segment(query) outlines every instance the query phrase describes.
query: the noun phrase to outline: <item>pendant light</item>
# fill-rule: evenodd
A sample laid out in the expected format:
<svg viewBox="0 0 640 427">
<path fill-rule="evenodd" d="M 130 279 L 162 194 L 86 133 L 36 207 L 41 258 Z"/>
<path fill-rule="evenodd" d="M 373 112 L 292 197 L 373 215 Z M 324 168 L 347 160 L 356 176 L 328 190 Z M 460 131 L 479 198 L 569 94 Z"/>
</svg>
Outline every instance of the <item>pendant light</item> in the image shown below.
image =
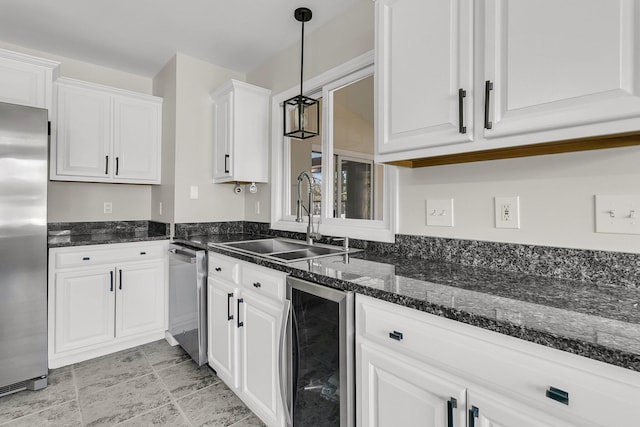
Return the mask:
<svg viewBox="0 0 640 427">
<path fill-rule="evenodd" d="M 285 101 L 283 105 L 284 121 L 284 136 L 299 139 L 305 139 L 317 136 L 319 135 L 320 116 L 319 101 L 303 95 L 303 69 L 304 47 L 304 23 L 310 21 L 312 17 L 312 13 L 310 9 L 304 7 L 295 9 L 294 18 L 302 24 L 301 54 L 300 77 L 300 94 Z"/>
</svg>

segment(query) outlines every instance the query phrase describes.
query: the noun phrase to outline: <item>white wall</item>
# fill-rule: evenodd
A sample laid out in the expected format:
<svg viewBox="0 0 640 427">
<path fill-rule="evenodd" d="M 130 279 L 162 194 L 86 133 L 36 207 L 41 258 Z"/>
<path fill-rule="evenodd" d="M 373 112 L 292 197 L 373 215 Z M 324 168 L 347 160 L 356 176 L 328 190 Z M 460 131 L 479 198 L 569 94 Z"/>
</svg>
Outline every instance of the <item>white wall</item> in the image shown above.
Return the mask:
<svg viewBox="0 0 640 427">
<path fill-rule="evenodd" d="M 561 154 L 414 169 L 402 169 L 400 175 L 400 233 L 577 248 L 594 249 L 640 253 L 640 236 L 595 233 L 594 194 L 640 194 L 640 146 L 575 153 Z M 494 229 L 495 215 L 493 196 L 520 196 L 521 229 Z M 425 219 L 425 202 L 427 198 L 454 198 L 454 215 L 455 227 L 427 227 Z"/>
<path fill-rule="evenodd" d="M 232 184 L 212 184 L 212 170 L 213 152 L 212 148 L 213 122 L 213 115 L 210 97 L 210 92 L 232 78 L 244 81 L 245 75 L 178 53 L 177 58 L 176 87 L 176 130 L 175 153 L 175 223 L 188 222 L 232 221 L 244 219 L 244 196 L 234 194 Z M 190 199 L 190 186 L 198 186 L 199 199 Z"/>
<path fill-rule="evenodd" d="M 151 207 L 150 218 L 155 221 L 170 223 L 174 223 L 175 191 L 175 163 L 176 141 L 176 86 L 177 56 L 174 56 L 153 79 L 153 95 L 163 97 L 162 126 L 162 153 L 161 176 L 161 185 L 151 186 Z"/>
<path fill-rule="evenodd" d="M 150 212 L 151 190 L 150 186 L 140 185 L 120 185 L 92 183 L 50 182 L 48 188 L 48 222 L 143 220 L 149 219 Z M 149 94 L 152 88 L 152 79 L 80 61 L 6 43 L 0 41 L 0 48 L 28 54 L 61 62 L 59 75 Z M 111 202 L 113 206 L 113 214 L 103 214 L 103 202 Z"/>
</svg>

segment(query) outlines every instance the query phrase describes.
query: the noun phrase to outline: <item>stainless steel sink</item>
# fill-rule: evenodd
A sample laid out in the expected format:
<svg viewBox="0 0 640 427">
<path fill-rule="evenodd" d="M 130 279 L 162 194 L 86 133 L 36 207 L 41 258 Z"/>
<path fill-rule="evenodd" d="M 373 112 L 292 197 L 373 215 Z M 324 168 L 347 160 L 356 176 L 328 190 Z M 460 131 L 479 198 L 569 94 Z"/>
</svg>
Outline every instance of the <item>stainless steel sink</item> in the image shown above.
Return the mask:
<svg viewBox="0 0 640 427">
<path fill-rule="evenodd" d="M 303 243 L 300 244 L 287 241 L 283 241 L 275 239 L 266 239 L 262 240 L 248 241 L 230 243 L 224 244 L 227 246 L 259 254 L 264 254 L 306 249 L 307 245 Z"/>
<path fill-rule="evenodd" d="M 359 252 L 362 250 L 356 249 L 351 249 L 347 252 L 342 247 L 319 244 L 310 245 L 304 242 L 295 240 L 280 238 L 271 238 L 269 239 L 263 239 L 247 241 L 223 243 L 217 245 L 230 249 L 273 260 L 279 262 L 291 262 L 312 259 L 328 256 Z"/>
</svg>

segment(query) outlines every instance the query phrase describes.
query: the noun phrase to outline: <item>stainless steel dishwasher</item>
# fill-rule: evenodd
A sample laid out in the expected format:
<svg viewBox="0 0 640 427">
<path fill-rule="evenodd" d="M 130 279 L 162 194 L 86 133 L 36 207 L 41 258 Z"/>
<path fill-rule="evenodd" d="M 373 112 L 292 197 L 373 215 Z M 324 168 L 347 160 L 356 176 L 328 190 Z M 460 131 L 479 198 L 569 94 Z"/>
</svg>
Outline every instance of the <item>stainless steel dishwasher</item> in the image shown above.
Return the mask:
<svg viewBox="0 0 640 427">
<path fill-rule="evenodd" d="M 179 244 L 171 244 L 169 249 L 170 261 L 169 294 L 169 332 L 180 345 L 192 358 L 200 366 L 207 363 L 207 323 L 206 319 L 207 309 L 206 283 L 207 279 L 207 262 L 206 251 Z"/>
<path fill-rule="evenodd" d="M 345 292 L 295 278 L 289 277 L 287 281 L 287 295 L 291 305 L 287 336 L 288 350 L 288 377 L 287 398 L 290 421 L 294 427 L 351 427 L 355 425 L 354 374 L 355 359 L 354 348 L 354 298 L 352 292 Z"/>
</svg>

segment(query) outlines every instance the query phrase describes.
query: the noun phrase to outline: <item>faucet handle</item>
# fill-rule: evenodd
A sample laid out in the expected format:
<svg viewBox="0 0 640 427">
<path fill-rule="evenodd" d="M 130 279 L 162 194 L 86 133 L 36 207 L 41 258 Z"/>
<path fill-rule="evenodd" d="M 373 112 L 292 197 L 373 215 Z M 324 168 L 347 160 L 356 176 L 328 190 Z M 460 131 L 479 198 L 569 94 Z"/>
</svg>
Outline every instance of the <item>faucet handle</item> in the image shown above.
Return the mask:
<svg viewBox="0 0 640 427">
<path fill-rule="evenodd" d="M 343 248 L 345 251 L 349 251 L 349 237 L 347 236 L 340 238 L 334 238 L 331 240 L 336 241 L 342 241 L 343 243 Z"/>
</svg>

